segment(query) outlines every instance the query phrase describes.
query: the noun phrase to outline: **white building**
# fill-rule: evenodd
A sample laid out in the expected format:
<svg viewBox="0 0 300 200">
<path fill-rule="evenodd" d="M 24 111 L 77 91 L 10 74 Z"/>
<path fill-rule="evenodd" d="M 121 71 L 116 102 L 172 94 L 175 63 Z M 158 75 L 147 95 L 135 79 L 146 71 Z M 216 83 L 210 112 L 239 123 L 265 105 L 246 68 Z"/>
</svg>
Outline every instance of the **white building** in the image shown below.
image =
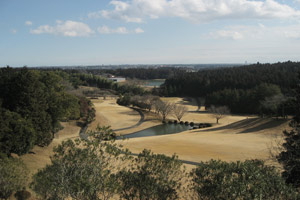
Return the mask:
<svg viewBox="0 0 300 200">
<path fill-rule="evenodd" d="M 125 82 L 126 80 L 126 78 L 120 77 L 110 77 L 112 78 L 108 78 L 108 79 L 113 81 L 116 82 Z"/>
</svg>

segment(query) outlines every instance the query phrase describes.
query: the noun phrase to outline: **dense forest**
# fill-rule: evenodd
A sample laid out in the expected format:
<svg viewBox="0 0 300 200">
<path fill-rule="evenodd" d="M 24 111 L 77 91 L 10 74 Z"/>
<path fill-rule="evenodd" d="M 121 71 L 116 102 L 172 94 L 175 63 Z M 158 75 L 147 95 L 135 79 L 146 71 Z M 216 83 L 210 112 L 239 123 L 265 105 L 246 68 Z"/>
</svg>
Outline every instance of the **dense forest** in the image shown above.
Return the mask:
<svg viewBox="0 0 300 200">
<path fill-rule="evenodd" d="M 126 94 L 131 95 L 143 95 L 150 94 L 140 87 L 132 84 L 117 84 L 99 75 L 110 74 L 132 78 L 145 79 L 166 78 L 165 84 L 158 88 L 152 90 L 152 95 L 169 96 L 173 96 L 194 97 L 199 104 L 205 104 L 208 108 L 212 105 L 221 106 L 228 106 L 232 113 L 245 114 L 264 114 L 276 116 L 284 116 L 294 113 L 294 107 L 293 90 L 297 81 L 297 74 L 300 70 L 300 63 L 286 62 L 285 63 L 267 64 L 259 64 L 244 66 L 208 69 L 204 69 L 197 72 L 188 72 L 186 68 L 174 68 L 170 67 L 162 68 L 140 68 L 118 69 L 101 69 L 69 70 L 60 73 L 65 73 L 76 88 L 79 85 L 94 86 L 103 89 L 107 89 L 112 91 L 116 94 L 122 95 Z"/>
<path fill-rule="evenodd" d="M 292 106 L 290 97 L 293 96 L 293 89 L 297 82 L 297 75 L 300 70 L 300 63 L 286 62 L 287 63 L 265 64 L 258 64 L 246 66 L 227 68 L 222 68 L 210 70 L 203 70 L 193 73 L 182 73 L 166 79 L 165 83 L 161 88 L 161 95 L 166 96 L 186 96 L 206 99 L 206 106 L 215 105 L 224 105 L 229 106 L 232 111 L 236 113 L 252 113 L 256 114 L 262 111 L 263 104 L 272 101 L 278 104 L 285 103 L 285 111 L 291 111 Z"/>
<path fill-rule="evenodd" d="M 71 73 L 89 74 L 98 75 L 111 75 L 124 77 L 134 79 L 140 79 L 144 80 L 155 79 L 165 79 L 173 76 L 176 74 L 181 74 L 179 73 L 184 72 L 188 69 L 186 68 L 180 67 L 182 68 L 168 67 L 159 67 L 155 68 L 127 68 L 107 69 L 65 69 L 66 72 Z"/>
<path fill-rule="evenodd" d="M 46 146 L 52 141 L 55 132 L 62 128 L 59 122 L 72 119 L 78 119 L 86 114 L 88 108 L 86 108 L 87 101 L 83 98 L 77 97 L 66 92 L 64 88 L 62 78 L 53 72 L 45 72 L 34 70 L 29 70 L 28 68 L 14 69 L 8 67 L 0 69 L 0 142 L 0 152 L 9 155 L 15 153 L 20 155 L 26 153 L 32 149 L 34 145 Z"/>
<path fill-rule="evenodd" d="M 188 69 L 184 68 L 166 67 L 161 67 L 157 68 L 132 68 L 124 69 L 106 70 L 102 70 L 99 72 L 110 74 L 114 74 L 112 75 L 119 76 L 134 79 L 134 78 L 139 79 L 145 80 L 154 79 L 165 79 L 173 76 L 182 72 L 184 72 Z M 88 70 L 88 72 L 93 73 L 93 74 L 97 73 L 97 70 Z"/>
<path fill-rule="evenodd" d="M 87 86 L 96 87 L 100 89 L 108 90 L 114 94 L 133 94 L 131 95 L 141 94 L 141 95 L 146 93 L 146 91 L 142 88 L 136 85 L 132 84 L 120 84 L 112 81 L 104 77 L 97 75 L 92 74 L 80 73 L 72 71 L 66 71 L 57 70 L 54 72 L 66 80 L 68 80 L 76 89 L 80 86 Z"/>
</svg>

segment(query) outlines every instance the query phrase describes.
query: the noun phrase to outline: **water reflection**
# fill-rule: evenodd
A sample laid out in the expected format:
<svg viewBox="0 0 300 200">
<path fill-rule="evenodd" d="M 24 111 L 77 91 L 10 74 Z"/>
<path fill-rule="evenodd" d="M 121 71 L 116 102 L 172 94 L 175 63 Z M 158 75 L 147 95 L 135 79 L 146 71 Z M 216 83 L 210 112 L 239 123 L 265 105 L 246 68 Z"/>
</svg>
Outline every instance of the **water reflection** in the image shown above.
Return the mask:
<svg viewBox="0 0 300 200">
<path fill-rule="evenodd" d="M 191 129 L 191 127 L 189 126 L 178 124 L 164 124 L 156 126 L 146 129 L 130 134 L 119 137 L 119 139 L 122 138 L 135 138 L 140 137 L 155 136 L 160 135 L 173 134 L 177 133 Z"/>
</svg>

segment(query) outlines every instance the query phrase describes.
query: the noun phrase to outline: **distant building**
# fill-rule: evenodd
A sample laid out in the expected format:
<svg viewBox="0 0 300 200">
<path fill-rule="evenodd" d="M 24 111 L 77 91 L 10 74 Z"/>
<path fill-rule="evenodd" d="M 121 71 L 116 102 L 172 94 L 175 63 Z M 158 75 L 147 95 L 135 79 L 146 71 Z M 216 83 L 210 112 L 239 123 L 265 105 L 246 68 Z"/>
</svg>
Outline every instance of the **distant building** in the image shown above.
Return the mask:
<svg viewBox="0 0 300 200">
<path fill-rule="evenodd" d="M 115 82 L 125 82 L 126 80 L 126 78 L 120 77 L 111 77 L 107 79 L 114 81 Z"/>
<path fill-rule="evenodd" d="M 187 68 L 186 67 L 185 72 L 197 72 L 197 70 L 191 68 Z"/>
</svg>

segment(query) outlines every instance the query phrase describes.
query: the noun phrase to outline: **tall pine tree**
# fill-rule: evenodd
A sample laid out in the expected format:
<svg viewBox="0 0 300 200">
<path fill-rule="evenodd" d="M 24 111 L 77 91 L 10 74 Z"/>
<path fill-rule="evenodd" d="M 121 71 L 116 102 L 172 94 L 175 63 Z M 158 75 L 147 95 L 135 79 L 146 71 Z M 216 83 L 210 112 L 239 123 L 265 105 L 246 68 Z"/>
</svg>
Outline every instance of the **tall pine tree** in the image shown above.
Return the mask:
<svg viewBox="0 0 300 200">
<path fill-rule="evenodd" d="M 282 174 L 284 178 L 285 178 L 287 183 L 294 185 L 296 187 L 300 187 L 300 83 L 298 83 L 296 91 L 295 109 L 296 113 L 295 116 L 290 124 L 293 130 L 289 131 L 284 131 L 285 138 L 285 142 L 283 143 L 284 151 L 281 152 L 278 156 L 278 160 L 283 166 L 284 170 Z M 299 81 L 300 79 L 300 73 L 299 75 Z"/>
</svg>

